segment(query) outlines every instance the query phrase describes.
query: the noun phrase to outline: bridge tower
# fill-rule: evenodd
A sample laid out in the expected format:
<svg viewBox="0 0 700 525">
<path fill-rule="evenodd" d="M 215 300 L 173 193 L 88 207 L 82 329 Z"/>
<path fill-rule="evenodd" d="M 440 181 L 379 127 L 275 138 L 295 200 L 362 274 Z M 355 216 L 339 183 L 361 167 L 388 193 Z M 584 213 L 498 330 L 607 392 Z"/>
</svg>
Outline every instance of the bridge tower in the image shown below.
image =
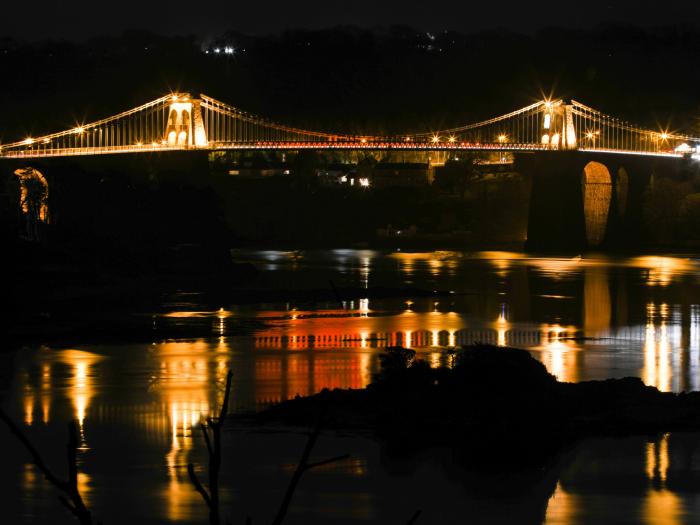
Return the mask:
<svg viewBox="0 0 700 525">
<path fill-rule="evenodd" d="M 166 125 L 164 141 L 170 146 L 206 147 L 208 143 L 201 110 L 201 100 L 190 98 L 189 94 L 173 94 L 168 110 L 168 117 Z"/>
<path fill-rule="evenodd" d="M 573 106 L 570 102 L 559 100 L 546 102 L 544 108 L 544 116 L 542 122 L 542 135 L 541 140 L 542 144 L 549 145 L 552 149 L 571 150 L 577 149 L 577 140 L 573 115 Z"/>
</svg>

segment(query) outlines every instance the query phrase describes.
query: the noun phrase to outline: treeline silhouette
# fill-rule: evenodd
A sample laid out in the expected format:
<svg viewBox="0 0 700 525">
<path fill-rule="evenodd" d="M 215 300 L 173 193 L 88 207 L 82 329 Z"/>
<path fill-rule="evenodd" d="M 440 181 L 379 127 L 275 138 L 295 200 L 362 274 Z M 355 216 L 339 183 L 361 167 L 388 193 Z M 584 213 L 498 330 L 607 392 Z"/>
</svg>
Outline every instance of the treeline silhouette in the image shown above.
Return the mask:
<svg viewBox="0 0 700 525">
<path fill-rule="evenodd" d="M 288 31 L 280 34 L 254 37 L 232 32 L 206 43 L 194 37 L 164 37 L 141 31 L 128 31 L 121 36 L 98 38 L 79 43 L 62 41 L 22 42 L 0 38 L 0 67 L 4 74 L 0 94 L 3 141 L 74 125 L 128 108 L 172 90 L 202 91 L 252 112 L 300 126 L 354 132 L 390 132 L 408 129 L 434 129 L 506 112 L 547 95 L 573 97 L 610 114 L 654 127 L 658 125 L 687 130 L 697 126 L 698 100 L 696 87 L 700 82 L 700 29 L 682 26 L 645 29 L 621 25 L 608 25 L 586 30 L 550 28 L 528 35 L 498 30 L 466 34 L 452 32 L 426 33 L 407 27 L 393 27 L 379 32 L 344 26 L 318 31 Z"/>
</svg>

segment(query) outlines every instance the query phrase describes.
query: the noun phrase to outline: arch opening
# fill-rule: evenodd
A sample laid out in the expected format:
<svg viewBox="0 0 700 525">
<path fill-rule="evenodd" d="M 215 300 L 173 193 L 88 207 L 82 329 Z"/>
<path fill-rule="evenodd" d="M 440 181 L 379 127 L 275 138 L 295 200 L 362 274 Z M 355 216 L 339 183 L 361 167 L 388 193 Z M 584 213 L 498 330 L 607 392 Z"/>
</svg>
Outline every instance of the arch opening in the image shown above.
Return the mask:
<svg viewBox="0 0 700 525">
<path fill-rule="evenodd" d="M 587 243 L 591 247 L 598 247 L 604 239 L 607 227 L 610 206 L 612 195 L 612 179 L 608 168 L 600 162 L 591 161 L 584 167 L 582 177 L 583 205 Z"/>
<path fill-rule="evenodd" d="M 47 181 L 43 174 L 37 169 L 30 167 L 27 167 L 14 170 L 14 175 L 18 177 L 19 181 L 19 200 L 18 205 L 24 221 L 25 230 L 27 239 L 35 241 L 41 239 L 41 233 L 42 225 L 49 223 L 49 208 L 48 204 L 49 192 L 49 186 Z"/>
</svg>

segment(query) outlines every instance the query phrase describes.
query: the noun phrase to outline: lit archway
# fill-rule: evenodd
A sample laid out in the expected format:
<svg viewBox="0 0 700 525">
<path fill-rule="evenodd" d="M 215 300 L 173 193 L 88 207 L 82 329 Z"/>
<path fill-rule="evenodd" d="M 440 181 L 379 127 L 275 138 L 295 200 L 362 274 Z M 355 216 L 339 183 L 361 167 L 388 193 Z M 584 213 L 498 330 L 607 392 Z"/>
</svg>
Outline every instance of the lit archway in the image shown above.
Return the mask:
<svg viewBox="0 0 700 525">
<path fill-rule="evenodd" d="M 27 238 L 31 240 L 38 240 L 40 237 L 40 225 L 49 222 L 49 209 L 48 205 L 49 189 L 48 182 L 42 173 L 36 169 L 31 167 L 26 167 L 15 170 L 14 175 L 19 178 L 19 207 L 24 218 Z"/>
<path fill-rule="evenodd" d="M 601 163 L 592 161 L 584 167 L 582 179 L 583 199 L 583 206 L 585 219 L 586 237 L 589 246 L 594 247 L 598 246 L 602 243 L 606 231 L 612 194 L 612 181 L 610 173 L 607 167 Z"/>
</svg>

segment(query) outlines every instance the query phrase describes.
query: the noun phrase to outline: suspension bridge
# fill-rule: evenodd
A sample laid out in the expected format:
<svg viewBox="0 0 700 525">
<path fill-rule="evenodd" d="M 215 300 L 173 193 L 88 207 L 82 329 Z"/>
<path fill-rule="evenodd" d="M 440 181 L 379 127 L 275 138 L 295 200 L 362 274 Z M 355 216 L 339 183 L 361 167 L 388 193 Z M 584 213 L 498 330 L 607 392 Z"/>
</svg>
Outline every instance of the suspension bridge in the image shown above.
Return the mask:
<svg viewBox="0 0 700 525">
<path fill-rule="evenodd" d="M 193 150 L 350 150 L 513 151 L 546 151 L 573 150 L 594 152 L 675 157 L 681 157 L 700 153 L 700 137 L 646 129 L 605 114 L 576 101 L 552 100 L 540 101 L 512 112 L 487 120 L 448 129 L 387 136 L 358 135 L 307 130 L 288 126 L 252 114 L 202 94 L 197 98 L 185 93 L 167 95 L 137 107 L 92 123 L 80 124 L 66 130 L 0 145 L 0 158 L 34 158 Z"/>
</svg>

